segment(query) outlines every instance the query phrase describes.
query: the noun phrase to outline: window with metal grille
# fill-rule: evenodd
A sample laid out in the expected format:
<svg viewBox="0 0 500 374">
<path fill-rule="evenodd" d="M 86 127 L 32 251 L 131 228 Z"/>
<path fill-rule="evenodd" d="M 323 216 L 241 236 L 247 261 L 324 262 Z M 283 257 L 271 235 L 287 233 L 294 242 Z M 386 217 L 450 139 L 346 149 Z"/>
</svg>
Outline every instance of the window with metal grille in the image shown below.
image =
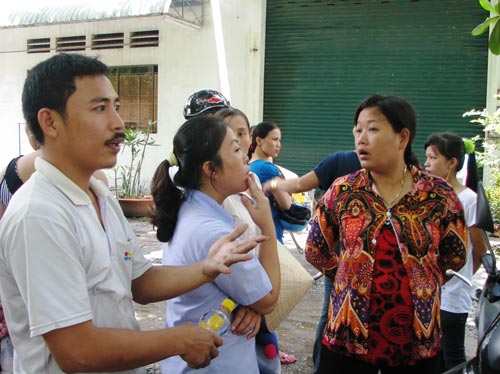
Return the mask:
<svg viewBox="0 0 500 374">
<path fill-rule="evenodd" d="M 124 47 L 124 33 L 110 33 L 106 34 L 96 34 L 92 35 L 92 40 L 91 49 L 119 49 Z"/>
<path fill-rule="evenodd" d="M 50 38 L 38 38 L 36 39 L 28 39 L 27 42 L 27 53 L 46 53 L 50 52 Z"/>
<path fill-rule="evenodd" d="M 150 30 L 148 31 L 143 31 L 131 32 L 130 37 L 130 48 L 153 47 L 159 47 L 159 30 Z"/>
<path fill-rule="evenodd" d="M 151 120 L 156 124 L 151 129 L 153 133 L 157 133 L 157 111 L 158 95 L 157 91 L 158 81 L 158 65 L 142 65 L 140 66 L 130 66 L 110 67 L 110 72 L 109 77 L 120 98 L 120 115 L 125 123 L 126 127 L 138 128 L 146 128 Z"/>
<path fill-rule="evenodd" d="M 56 51 L 59 52 L 77 51 L 81 51 L 85 50 L 86 46 L 86 36 L 82 35 L 83 36 L 76 36 L 62 37 L 56 38 Z"/>
</svg>

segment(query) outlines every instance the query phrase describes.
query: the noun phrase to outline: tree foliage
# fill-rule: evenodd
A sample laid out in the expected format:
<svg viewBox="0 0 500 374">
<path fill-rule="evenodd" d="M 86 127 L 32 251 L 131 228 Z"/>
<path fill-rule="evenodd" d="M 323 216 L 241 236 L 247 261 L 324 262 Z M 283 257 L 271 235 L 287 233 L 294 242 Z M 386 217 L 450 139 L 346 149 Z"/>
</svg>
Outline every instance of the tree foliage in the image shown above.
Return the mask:
<svg viewBox="0 0 500 374">
<path fill-rule="evenodd" d="M 496 221 L 500 221 L 500 144 L 499 140 L 500 128 L 500 108 L 491 114 L 485 109 L 481 110 L 472 110 L 464 113 L 463 117 L 474 117 L 469 121 L 473 124 L 478 124 L 482 126 L 484 135 L 478 135 L 471 139 L 475 142 L 479 142 L 482 147 L 482 151 L 476 150 L 477 159 L 480 166 L 487 166 L 489 169 L 490 182 L 485 191 L 488 197 L 493 216 Z"/>
<path fill-rule="evenodd" d="M 488 43 L 489 49 L 493 54 L 498 55 L 500 54 L 500 22 L 499 24 L 500 16 L 500 2 L 494 5 L 487 0 L 478 0 L 482 8 L 490 13 L 490 16 L 486 18 L 483 22 L 474 28 L 471 32 L 473 36 L 478 36 L 488 32 L 491 27 L 492 29 L 489 37 L 489 41 Z"/>
</svg>

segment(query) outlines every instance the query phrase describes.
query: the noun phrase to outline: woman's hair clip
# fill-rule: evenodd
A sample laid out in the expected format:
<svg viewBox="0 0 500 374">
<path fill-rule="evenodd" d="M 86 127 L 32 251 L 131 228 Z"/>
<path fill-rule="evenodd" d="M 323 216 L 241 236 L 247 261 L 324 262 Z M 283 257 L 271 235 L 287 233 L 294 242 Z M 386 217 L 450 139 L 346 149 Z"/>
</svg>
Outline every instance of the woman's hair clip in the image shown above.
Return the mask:
<svg viewBox="0 0 500 374">
<path fill-rule="evenodd" d="M 464 138 L 463 139 L 465 150 L 465 154 L 470 154 L 474 153 L 475 149 L 475 144 L 473 140 L 472 139 Z"/>
<path fill-rule="evenodd" d="M 171 152 L 167 157 L 167 159 L 166 159 L 169 163 L 170 166 L 178 166 L 178 162 L 177 158 L 173 152 Z"/>
</svg>

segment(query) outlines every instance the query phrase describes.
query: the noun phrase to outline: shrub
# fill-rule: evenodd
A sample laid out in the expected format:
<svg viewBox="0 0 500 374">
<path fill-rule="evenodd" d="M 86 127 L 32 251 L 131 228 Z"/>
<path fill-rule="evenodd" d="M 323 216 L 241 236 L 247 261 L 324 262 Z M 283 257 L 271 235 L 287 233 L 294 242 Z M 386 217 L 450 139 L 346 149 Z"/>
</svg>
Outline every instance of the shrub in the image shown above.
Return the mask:
<svg viewBox="0 0 500 374">
<path fill-rule="evenodd" d="M 474 110 L 464 113 L 464 117 L 468 116 L 475 117 L 469 121 L 473 124 L 480 124 L 483 128 L 484 135 L 478 135 L 472 139 L 475 142 L 479 142 L 483 150 L 481 151 L 476 150 L 477 159 L 480 166 L 484 169 L 485 165 L 489 168 L 490 182 L 486 188 L 485 191 L 488 198 L 493 217 L 495 221 L 500 222 L 500 146 L 499 142 L 500 126 L 500 109 L 491 114 L 485 109 L 481 110 Z"/>
</svg>

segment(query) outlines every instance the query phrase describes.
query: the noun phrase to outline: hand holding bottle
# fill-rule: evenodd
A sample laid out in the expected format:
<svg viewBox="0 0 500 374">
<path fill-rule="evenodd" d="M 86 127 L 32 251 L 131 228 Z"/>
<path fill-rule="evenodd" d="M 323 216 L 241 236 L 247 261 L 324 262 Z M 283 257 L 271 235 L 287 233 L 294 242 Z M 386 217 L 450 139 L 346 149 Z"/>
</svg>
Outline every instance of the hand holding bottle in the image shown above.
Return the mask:
<svg viewBox="0 0 500 374">
<path fill-rule="evenodd" d="M 188 367 L 195 369 L 203 368 L 207 366 L 211 363 L 211 360 L 217 357 L 219 353 L 218 349 L 223 343 L 222 338 L 210 331 L 199 327 L 190 323 L 186 323 L 179 326 L 179 333 L 176 339 L 182 348 L 178 354 L 187 363 Z M 168 329 L 172 331 L 177 329 Z"/>
<path fill-rule="evenodd" d="M 219 307 L 219 309 L 207 311 L 200 319 L 199 324 L 200 326 L 213 332 L 221 336 L 229 329 L 231 322 L 230 316 L 236 305 L 231 299 L 226 298 L 222 302 Z"/>
</svg>

